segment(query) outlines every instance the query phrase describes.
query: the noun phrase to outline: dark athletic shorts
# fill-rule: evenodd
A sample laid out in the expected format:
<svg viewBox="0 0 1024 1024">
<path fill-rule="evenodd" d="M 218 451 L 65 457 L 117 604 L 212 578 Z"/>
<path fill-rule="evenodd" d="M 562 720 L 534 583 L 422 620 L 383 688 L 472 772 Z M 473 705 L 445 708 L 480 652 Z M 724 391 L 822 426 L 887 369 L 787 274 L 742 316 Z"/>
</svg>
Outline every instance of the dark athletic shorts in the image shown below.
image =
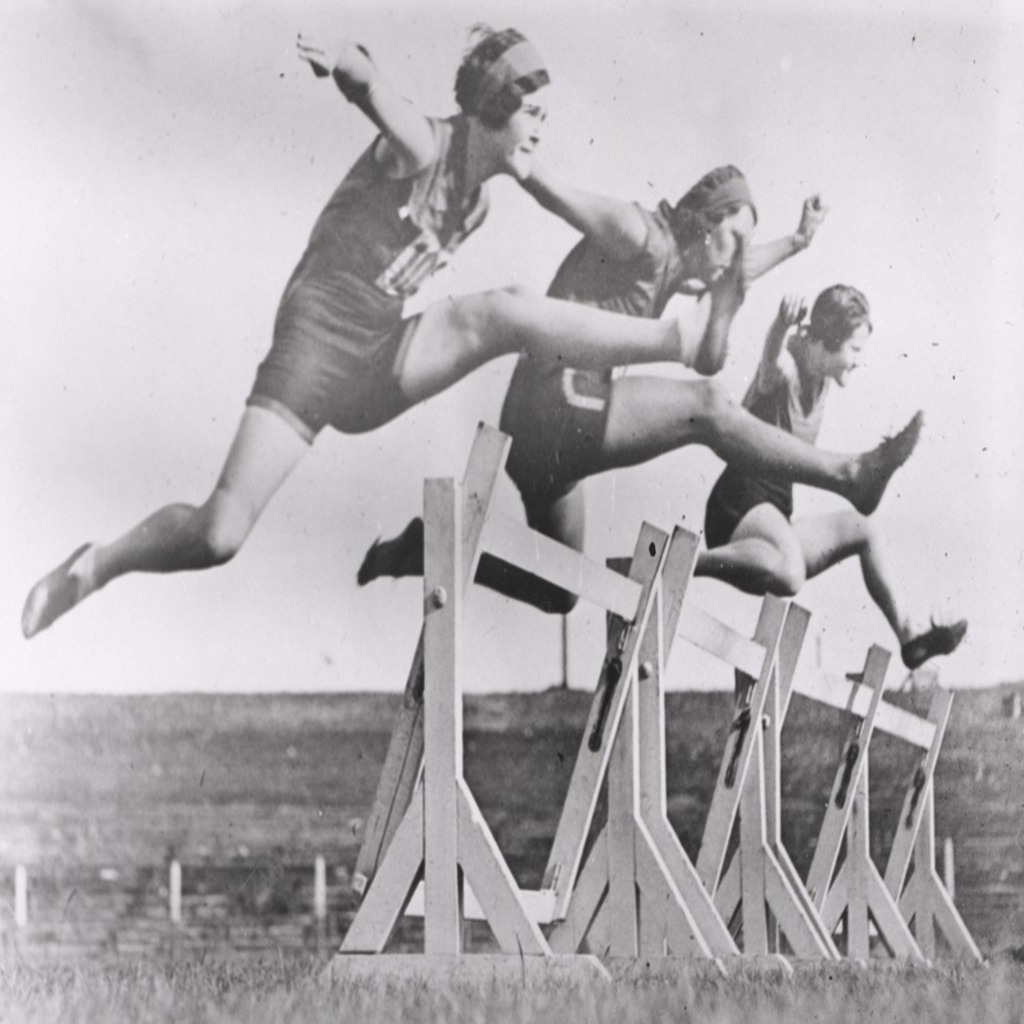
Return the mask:
<svg viewBox="0 0 1024 1024">
<path fill-rule="evenodd" d="M 383 310 L 359 299 L 350 280 L 343 289 L 322 287 L 307 281 L 299 287 L 289 286 L 278 311 L 271 350 L 260 365 L 247 404 L 269 409 L 281 415 L 309 442 L 327 425 L 344 433 L 368 432 L 396 417 L 412 404 L 399 388 L 395 375 L 395 361 L 402 344 L 419 324 L 419 316 L 404 319 L 393 309 Z"/>
<path fill-rule="evenodd" d="M 747 513 L 758 505 L 767 503 L 779 509 L 788 521 L 793 513 L 793 494 L 792 485 L 749 476 L 726 469 L 717 480 L 707 502 L 704 530 L 706 544 L 709 549 L 721 546 L 729 542 L 737 526 Z"/>
<path fill-rule="evenodd" d="M 528 387 L 517 387 L 502 411 L 500 427 L 513 438 L 506 469 L 523 497 L 552 501 L 565 496 L 598 465 L 606 428 L 611 381 L 606 374 L 580 371 L 559 371 L 532 378 Z"/>
</svg>

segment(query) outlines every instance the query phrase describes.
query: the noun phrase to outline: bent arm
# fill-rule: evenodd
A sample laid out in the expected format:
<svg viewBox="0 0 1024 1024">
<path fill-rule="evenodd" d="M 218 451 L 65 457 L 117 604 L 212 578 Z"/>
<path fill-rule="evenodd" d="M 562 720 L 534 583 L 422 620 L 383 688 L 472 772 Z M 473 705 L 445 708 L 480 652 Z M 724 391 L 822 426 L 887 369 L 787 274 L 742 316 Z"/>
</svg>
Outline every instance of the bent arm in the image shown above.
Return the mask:
<svg viewBox="0 0 1024 1024">
<path fill-rule="evenodd" d="M 561 218 L 591 239 L 613 258 L 622 261 L 628 260 L 641 252 L 647 240 L 647 227 L 637 207 L 631 203 L 578 189 L 563 182 L 537 161 L 533 159 L 529 175 L 520 184 L 543 207 Z"/>
<path fill-rule="evenodd" d="M 799 227 L 794 233 L 772 241 L 753 246 L 748 250 L 745 265 L 745 275 L 748 280 L 753 280 L 761 276 L 781 263 L 807 248 L 828 212 L 828 207 L 822 203 L 821 196 L 815 195 L 804 201 Z"/>
<path fill-rule="evenodd" d="M 723 367 L 728 353 L 729 336 L 733 320 L 745 299 L 746 281 L 745 269 L 747 262 L 744 243 L 740 240 L 732 263 L 724 275 L 710 287 L 710 309 L 706 316 L 705 329 L 690 359 L 683 360 L 697 372 L 705 376 L 717 374 Z M 701 298 L 699 305 L 704 305 L 706 300 Z"/>
<path fill-rule="evenodd" d="M 309 64 L 317 77 L 330 76 L 344 96 L 361 110 L 382 133 L 384 141 L 377 149 L 376 158 L 391 177 L 400 178 L 414 174 L 429 164 L 436 156 L 436 144 L 429 121 L 408 101 L 401 96 L 390 82 L 379 71 L 366 49 L 360 45 L 349 41 L 342 42 L 331 52 L 316 44 L 307 42 L 300 36 L 298 42 L 298 56 Z"/>
<path fill-rule="evenodd" d="M 758 390 L 764 390 L 771 387 L 782 370 L 780 366 L 780 359 L 785 341 L 792 328 L 800 324 L 807 312 L 806 302 L 800 296 L 788 295 L 782 300 L 777 314 L 767 333 L 755 381 Z"/>
</svg>

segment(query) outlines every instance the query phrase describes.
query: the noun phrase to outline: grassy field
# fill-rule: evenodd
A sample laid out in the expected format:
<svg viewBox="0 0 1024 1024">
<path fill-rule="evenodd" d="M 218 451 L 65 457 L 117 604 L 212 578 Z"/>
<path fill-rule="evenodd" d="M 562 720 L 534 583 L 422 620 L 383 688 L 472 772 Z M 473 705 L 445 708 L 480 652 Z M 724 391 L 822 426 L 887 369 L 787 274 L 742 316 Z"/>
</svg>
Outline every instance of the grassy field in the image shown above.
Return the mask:
<svg viewBox="0 0 1024 1024">
<path fill-rule="evenodd" d="M 263 956 L 281 951 L 323 952 L 343 934 L 356 903 L 348 882 L 386 746 L 397 696 L 347 694 L 306 696 L 8 697 L 0 721 L 0 953 L 46 964 L 146 956 L 178 962 L 213 955 Z M 1012 687 L 959 693 L 936 776 L 936 833 L 956 843 L 956 904 L 986 957 L 1010 959 L 1024 951 L 1024 729 L 1003 712 Z M 518 880 L 526 886 L 539 882 L 589 705 L 587 693 L 553 691 L 534 695 L 492 696 L 466 701 L 466 776 Z M 799 871 L 807 869 L 846 730 L 842 715 L 796 697 L 783 734 L 784 840 Z M 729 720 L 727 694 L 671 694 L 668 703 L 669 816 L 692 857 L 696 854 Z M 880 736 L 872 745 L 872 852 L 883 866 L 905 789 L 917 764 L 914 752 Z M 313 858 L 327 859 L 330 915 L 324 930 L 315 929 L 311 915 Z M 28 867 L 30 927 L 18 933 L 12 928 L 12 869 L 19 863 Z M 167 924 L 167 864 L 174 857 L 183 865 L 184 923 L 176 929 Z M 918 694 L 892 698 L 923 713 L 929 697 Z M 414 943 L 415 928 L 398 937 Z"/>
<path fill-rule="evenodd" d="M 921 969 L 890 965 L 801 967 L 790 981 L 776 974 L 747 973 L 724 980 L 703 973 L 668 984 L 592 984 L 570 990 L 497 986 L 473 993 L 393 984 L 353 986 L 345 989 L 320 982 L 321 961 L 313 957 L 277 958 L 243 964 L 190 962 L 136 963 L 114 966 L 29 968 L 9 965 L 0 967 L 0 1019 L 6 1024 L 138 1024 L 149 1022 L 269 1024 L 324 1024 L 351 1021 L 361 1024 L 392 1024 L 397 1021 L 502 1022 L 581 1024 L 619 1024 L 623 1022 L 729 1024 L 746 1020 L 758 1024 L 856 1024 L 904 1024 L 1008 1024 L 1024 1020 L 1024 965 L 1005 961 L 988 967 Z"/>
</svg>

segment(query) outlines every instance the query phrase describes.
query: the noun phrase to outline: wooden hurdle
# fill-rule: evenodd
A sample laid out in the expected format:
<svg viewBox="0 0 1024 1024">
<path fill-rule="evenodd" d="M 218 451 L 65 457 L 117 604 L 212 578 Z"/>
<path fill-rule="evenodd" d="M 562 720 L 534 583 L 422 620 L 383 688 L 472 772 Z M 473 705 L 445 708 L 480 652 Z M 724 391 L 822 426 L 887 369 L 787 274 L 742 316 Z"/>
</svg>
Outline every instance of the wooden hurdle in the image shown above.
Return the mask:
<svg viewBox="0 0 1024 1024">
<path fill-rule="evenodd" d="M 947 691 L 936 691 L 926 720 L 882 700 L 890 654 L 875 645 L 869 651 L 862 671 L 853 677 L 807 672 L 796 675 L 794 664 L 779 674 L 777 711 L 765 733 L 766 748 L 775 752 L 766 759 L 766 788 L 770 794 L 779 794 L 779 752 L 782 728 L 794 693 L 845 712 L 852 716 L 806 882 L 806 890 L 828 934 L 834 937 L 841 922 L 845 924 L 846 956 L 865 961 L 870 955 L 870 923 L 874 923 L 879 939 L 889 955 L 923 962 L 935 956 L 935 922 L 954 953 L 980 960 L 980 954 L 934 868 L 934 772 L 954 695 Z M 869 854 L 869 753 L 871 740 L 878 731 L 896 737 L 924 751 L 907 792 L 884 880 Z M 717 903 L 725 918 L 732 915 L 738 902 L 738 863 L 732 864 L 720 887 Z M 807 620 L 810 613 L 792 604 L 789 613 Z M 918 881 L 913 888 L 906 880 L 913 860 Z M 917 864 L 925 866 L 918 876 Z M 778 799 L 770 796 L 769 807 Z"/>
<path fill-rule="evenodd" d="M 747 665 L 736 663 L 737 683 L 733 716 L 697 860 L 696 868 L 725 922 L 738 922 L 744 955 L 780 955 L 780 932 L 797 958 L 837 960 L 838 952 L 782 843 L 778 731 L 771 726 L 780 719 L 780 681 L 792 679 L 809 616 L 796 606 L 765 599 L 755 637 L 776 637 L 778 657 L 767 662 L 758 676 Z M 725 871 L 729 850 L 735 850 Z"/>
<path fill-rule="evenodd" d="M 490 497 L 507 453 L 508 438 L 481 424 L 462 487 L 449 480 L 427 480 L 424 487 L 424 625 L 400 718 L 398 740 L 393 738 L 368 837 L 375 847 L 361 858 L 362 865 L 373 865 L 372 876 L 363 874 L 364 899 L 328 972 L 348 980 L 380 974 L 408 976 L 448 983 L 456 976 L 477 982 L 494 977 L 607 976 L 598 960 L 590 955 L 557 955 L 539 927 L 551 918 L 554 894 L 522 892 L 515 882 L 465 782 L 462 765 L 462 697 L 458 676 L 459 625 L 463 592 L 473 578 L 483 549 L 591 600 L 643 630 L 651 609 L 641 601 L 643 587 L 489 509 Z M 397 921 L 415 899 L 421 879 L 424 923 L 424 954 L 383 954 Z M 502 953 L 462 956 L 462 925 L 468 915 L 486 919 Z"/>
<path fill-rule="evenodd" d="M 668 821 L 666 805 L 663 672 L 681 621 L 698 642 L 711 643 L 715 635 L 710 619 L 698 612 L 684 613 L 684 598 L 696 559 L 698 538 L 678 528 L 671 538 L 645 524 L 627 572 L 643 584 L 641 603 L 651 614 L 632 623 L 610 616 L 608 652 L 586 725 L 545 874 L 545 884 L 555 892 L 555 915 L 560 921 L 551 934 L 552 948 L 564 952 L 578 951 L 585 943 L 619 964 L 637 957 L 707 959 L 724 971 L 722 959 L 739 953 Z M 607 818 L 580 870 L 601 788 L 607 782 Z"/>
<path fill-rule="evenodd" d="M 630 959 L 713 957 L 723 969 L 740 952 L 700 876 L 668 822 L 665 783 L 663 668 L 677 636 L 764 681 L 774 674 L 784 627 L 784 603 L 767 597 L 754 638 L 743 636 L 684 599 L 696 560 L 699 538 L 677 527 L 662 566 L 662 579 L 649 591 L 662 609 L 641 639 L 637 679 L 625 675 L 614 690 L 609 690 L 609 659 L 602 672 L 545 874 L 545 883 L 556 891 L 557 916 L 562 919 L 551 935 L 552 948 L 568 951 L 586 946 L 600 949 L 608 961 L 621 963 Z M 580 863 L 604 776 L 608 778 L 607 822 L 599 832 L 581 872 Z M 637 641 L 634 626 L 612 619 L 609 625 L 610 651 L 622 651 L 623 663 Z M 790 629 L 788 648 L 798 648 L 803 636 Z M 777 957 L 770 961 L 786 971 L 789 964 Z M 639 546 L 629 572 L 637 572 Z M 605 742 L 592 742 L 603 726 Z"/>
<path fill-rule="evenodd" d="M 937 924 L 953 948 L 978 954 L 934 871 L 932 774 L 949 707 L 936 704 L 930 724 L 880 701 L 888 654 L 872 647 L 859 684 L 796 684 L 796 667 L 809 616 L 801 607 L 767 597 L 753 637 L 743 636 L 684 600 L 696 559 L 699 538 L 679 528 L 671 537 L 644 523 L 631 561 L 616 573 L 490 509 L 491 497 L 507 453 L 508 438 L 481 424 L 462 485 L 432 479 L 425 484 L 424 624 L 353 879 L 364 900 L 329 971 L 347 978 L 383 972 L 448 979 L 502 974 L 602 972 L 595 950 L 610 963 L 708 961 L 720 969 L 740 951 L 728 924 L 739 923 L 744 958 L 764 956 L 788 970 L 780 937 L 796 957 L 839 958 L 833 935 L 845 918 L 849 956 L 866 957 L 870 914 L 892 953 L 923 960 Z M 463 779 L 457 651 L 461 602 L 484 550 L 604 607 L 609 611 L 608 648 L 541 888 L 531 892 L 518 888 Z M 696 865 L 691 863 L 667 820 L 665 782 L 663 671 L 677 635 L 734 666 L 740 681 L 727 744 Z M 779 773 L 781 727 L 794 691 L 852 710 L 855 715 L 806 887 L 782 845 Z M 884 882 L 867 854 L 867 750 L 876 727 L 925 746 L 926 755 L 909 793 Z M 424 955 L 381 955 L 402 913 L 424 915 Z M 462 957 L 463 923 L 469 918 L 488 921 L 502 953 Z M 589 844 L 599 793 L 607 786 L 607 819 Z M 847 858 L 834 869 L 844 842 Z"/>
</svg>

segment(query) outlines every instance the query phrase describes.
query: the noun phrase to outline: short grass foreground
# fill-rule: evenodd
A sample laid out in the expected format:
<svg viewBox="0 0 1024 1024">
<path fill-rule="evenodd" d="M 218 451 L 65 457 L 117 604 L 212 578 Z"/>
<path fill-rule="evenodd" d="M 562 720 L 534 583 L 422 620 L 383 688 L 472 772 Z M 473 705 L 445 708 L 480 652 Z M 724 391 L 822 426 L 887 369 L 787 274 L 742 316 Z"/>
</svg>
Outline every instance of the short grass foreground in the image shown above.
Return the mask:
<svg viewBox="0 0 1024 1024">
<path fill-rule="evenodd" d="M 738 971 L 727 980 L 702 972 L 673 981 L 597 984 L 575 989 L 496 987 L 480 991 L 434 990 L 415 985 L 383 982 L 344 988 L 320 982 L 323 958 L 267 958 L 256 962 L 145 961 L 83 966 L 27 966 L 11 962 L 0 963 L 0 1023 L 77 1022 L 84 1024 L 154 1022 L 274 1024 L 358 1021 L 362 1024 L 390 1024 L 402 1020 L 457 1022 L 558 1022 L 562 1024 L 620 1024 L 624 1021 L 722 1024 L 744 1020 L 763 1024 L 841 1024 L 845 1022 L 981 1022 L 999 1024 L 1024 1021 L 1024 963 L 1008 958 L 985 967 L 952 965 L 924 968 L 885 963 L 858 965 L 801 964 L 791 980 L 775 972 Z"/>
</svg>

